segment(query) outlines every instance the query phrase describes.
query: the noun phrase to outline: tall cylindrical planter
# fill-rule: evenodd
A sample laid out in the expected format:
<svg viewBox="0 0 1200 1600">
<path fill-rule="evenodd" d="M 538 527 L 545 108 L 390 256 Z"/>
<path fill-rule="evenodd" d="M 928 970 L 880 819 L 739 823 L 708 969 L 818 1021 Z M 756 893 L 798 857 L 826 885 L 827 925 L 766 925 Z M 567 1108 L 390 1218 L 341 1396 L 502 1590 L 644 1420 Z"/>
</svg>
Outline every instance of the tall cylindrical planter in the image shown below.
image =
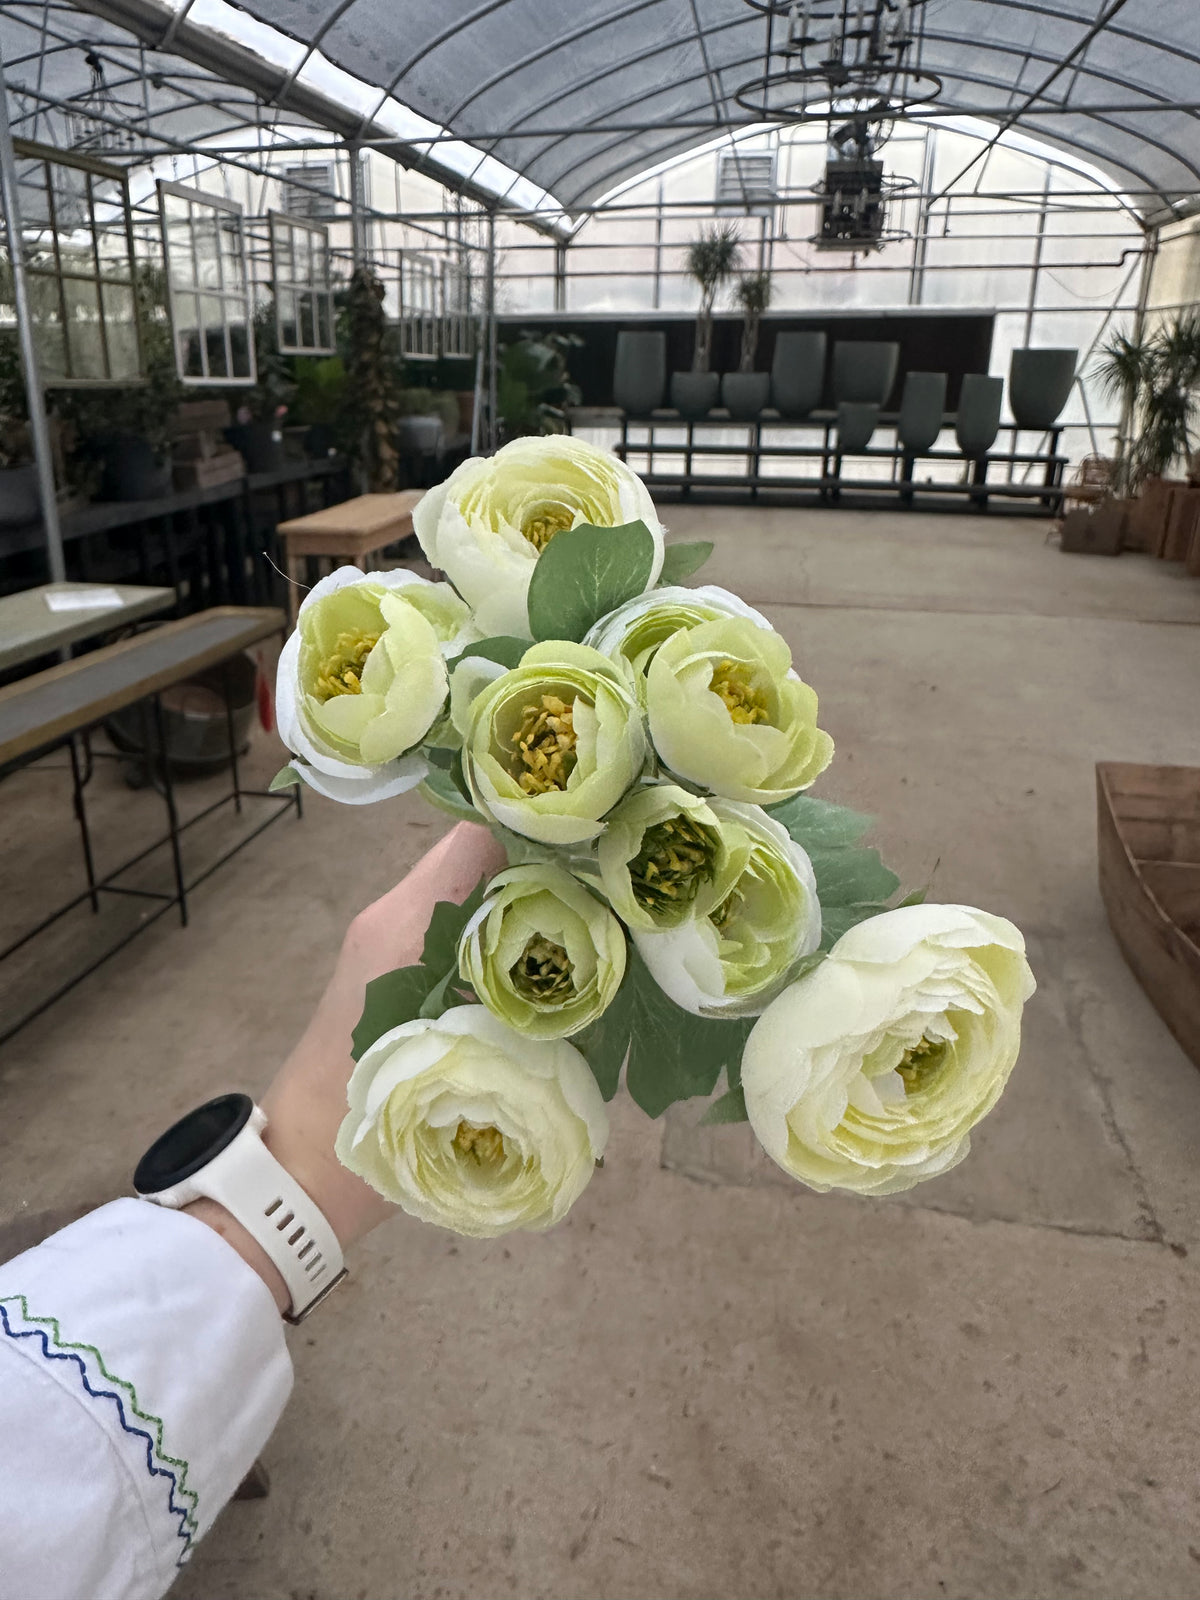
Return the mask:
<svg viewBox="0 0 1200 1600">
<path fill-rule="evenodd" d="M 100 487 L 100 498 L 107 501 L 136 501 L 157 499 L 171 493 L 172 473 L 170 461 L 159 457 L 149 442 L 137 434 L 116 434 L 105 437 L 101 442 L 103 469 Z"/>
<path fill-rule="evenodd" d="M 770 395 L 770 377 L 767 373 L 751 372 L 733 372 L 723 375 L 721 387 L 722 402 L 734 420 L 755 421 L 767 405 Z"/>
<path fill-rule="evenodd" d="M 900 346 L 895 342 L 871 341 L 835 341 L 833 356 L 833 402 L 873 403 L 881 407 L 886 405 L 895 382 L 899 362 Z"/>
<path fill-rule="evenodd" d="M 27 465 L 0 470 L 0 528 L 20 526 L 37 520 L 40 514 L 40 504 L 37 471 L 33 465 Z"/>
<path fill-rule="evenodd" d="M 1073 348 L 1019 348 L 1012 352 L 1009 377 L 1009 403 L 1015 423 L 1022 429 L 1042 431 L 1054 426 L 1069 397 L 1074 380 L 1079 352 Z"/>
<path fill-rule="evenodd" d="M 623 330 L 618 332 L 613 381 L 613 402 L 632 416 L 645 416 L 663 405 L 666 387 L 666 334 L 660 331 Z"/>
<path fill-rule="evenodd" d="M 837 422 L 837 448 L 840 453 L 854 453 L 864 450 L 869 443 L 878 420 L 879 406 L 871 402 L 843 402 L 838 405 Z"/>
<path fill-rule="evenodd" d="M 823 394 L 826 353 L 826 333 L 782 332 L 776 336 L 770 379 L 771 402 L 781 415 L 791 420 L 800 420 L 808 416 L 820 403 Z"/>
<path fill-rule="evenodd" d="M 719 397 L 720 377 L 718 373 L 689 371 L 672 373 L 671 384 L 671 403 L 685 420 L 699 420 L 706 416 L 716 405 Z"/>
<path fill-rule="evenodd" d="M 902 449 L 910 454 L 920 454 L 932 448 L 942 429 L 945 409 L 947 378 L 946 373 L 910 371 L 906 373 L 897 427 L 898 441 Z"/>
<path fill-rule="evenodd" d="M 1003 379 L 980 374 L 969 373 L 963 377 L 955 423 L 957 441 L 964 455 L 975 457 L 984 455 L 994 444 L 999 428 L 1003 389 Z"/>
</svg>

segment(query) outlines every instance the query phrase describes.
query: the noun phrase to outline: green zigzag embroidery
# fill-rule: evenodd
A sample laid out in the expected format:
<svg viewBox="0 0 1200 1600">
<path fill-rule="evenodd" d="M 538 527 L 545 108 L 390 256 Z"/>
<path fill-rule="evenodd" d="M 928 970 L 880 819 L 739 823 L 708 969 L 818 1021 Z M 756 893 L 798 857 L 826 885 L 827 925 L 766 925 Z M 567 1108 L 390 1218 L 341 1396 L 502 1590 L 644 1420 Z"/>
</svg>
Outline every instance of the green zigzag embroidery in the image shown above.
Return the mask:
<svg viewBox="0 0 1200 1600">
<path fill-rule="evenodd" d="M 197 1494 L 187 1486 L 188 1463 L 167 1455 L 163 1443 L 163 1424 L 160 1418 L 141 1410 L 133 1384 L 110 1372 L 98 1350 L 90 1344 L 68 1342 L 63 1338 L 56 1318 L 36 1316 L 29 1312 L 26 1298 L 22 1293 L 0 1297 L 0 1303 L 19 1304 L 22 1316 L 26 1322 L 41 1325 L 52 1330 L 54 1341 L 59 1348 L 88 1354 L 93 1358 L 100 1372 L 108 1382 L 118 1387 L 128 1396 L 131 1412 L 154 1432 L 157 1453 L 161 1460 L 179 1472 L 177 1488 L 179 1495 L 190 1503 L 192 1510 L 186 1513 L 186 1522 L 192 1534 L 198 1537 L 198 1525 L 195 1516 L 199 1503 Z"/>
</svg>

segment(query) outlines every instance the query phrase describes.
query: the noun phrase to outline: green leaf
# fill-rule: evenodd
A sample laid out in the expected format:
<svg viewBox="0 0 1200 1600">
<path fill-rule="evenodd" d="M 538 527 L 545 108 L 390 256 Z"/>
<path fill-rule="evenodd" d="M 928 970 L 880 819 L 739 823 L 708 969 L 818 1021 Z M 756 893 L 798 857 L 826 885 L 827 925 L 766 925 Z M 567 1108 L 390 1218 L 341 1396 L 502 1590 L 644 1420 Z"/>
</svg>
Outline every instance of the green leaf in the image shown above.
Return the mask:
<svg viewBox="0 0 1200 1600">
<path fill-rule="evenodd" d="M 289 764 L 284 766 L 270 781 L 268 792 L 273 793 L 281 792 L 297 785 L 302 782 L 300 775 L 294 766 Z"/>
<path fill-rule="evenodd" d="M 440 901 L 435 904 L 426 934 L 421 957 L 422 964 L 430 974 L 430 985 L 442 981 L 442 975 L 452 970 L 457 975 L 457 951 L 459 938 L 468 921 L 482 903 L 487 881 L 482 878 L 464 902 Z"/>
<path fill-rule="evenodd" d="M 910 892 L 898 902 L 898 908 L 917 905 L 925 903 L 928 893 L 927 888 L 920 888 Z"/>
<path fill-rule="evenodd" d="M 461 661 L 469 657 L 482 658 L 496 663 L 510 670 L 518 666 L 523 655 L 530 647 L 529 641 L 512 636 L 493 636 L 475 642 L 466 647 L 460 654 L 446 663 L 448 672 L 452 672 Z"/>
<path fill-rule="evenodd" d="M 631 1028 L 631 1010 L 628 984 L 623 983 L 617 995 L 597 1021 L 571 1038 L 570 1042 L 578 1048 L 586 1059 L 604 1099 L 609 1102 L 616 1094 L 628 1047 Z"/>
<path fill-rule="evenodd" d="M 639 521 L 611 528 L 600 528 L 585 524 L 557 533 L 544 548 L 533 569 L 528 594 L 528 612 L 531 634 L 535 640 L 557 639 L 580 641 L 597 620 L 630 598 L 644 592 L 653 565 L 654 541 L 644 523 Z"/>
<path fill-rule="evenodd" d="M 900 886 L 900 880 L 882 861 L 877 851 L 869 848 L 851 847 L 832 850 L 814 850 L 809 852 L 816 876 L 818 896 L 823 906 L 843 906 L 868 903 L 877 904 L 888 901 Z"/>
<path fill-rule="evenodd" d="M 469 801 L 465 800 L 450 773 L 434 768 L 419 785 L 419 792 L 434 806 L 457 820 L 482 821 L 480 814 Z"/>
<path fill-rule="evenodd" d="M 459 979 L 457 962 L 429 991 L 419 1010 L 419 1016 L 424 1019 L 432 1019 L 438 1017 L 454 1003 L 448 996 L 449 987 Z"/>
<path fill-rule="evenodd" d="M 362 1014 L 352 1033 L 352 1056 L 356 1062 L 376 1040 L 391 1029 L 418 1016 L 431 986 L 431 976 L 423 966 L 411 966 L 393 970 L 367 983 Z"/>
<path fill-rule="evenodd" d="M 855 844 L 872 826 L 873 819 L 848 808 L 801 793 L 786 802 L 767 808 L 768 815 L 781 824 L 793 839 L 811 854 L 818 849 L 830 849 Z"/>
<path fill-rule="evenodd" d="M 744 1092 L 740 1085 L 731 1089 L 714 1101 L 700 1121 L 700 1126 L 744 1122 L 748 1121 Z"/>
<path fill-rule="evenodd" d="M 710 540 L 671 544 L 666 546 L 659 584 L 665 586 L 680 584 L 705 564 L 713 552 L 714 544 Z"/>
<path fill-rule="evenodd" d="M 712 1094 L 723 1067 L 740 1065 L 741 1053 L 754 1020 L 722 1021 L 698 1017 L 679 1008 L 658 987 L 636 953 L 632 951 L 626 981 L 630 986 L 631 1027 L 626 1082 L 631 1097 L 650 1117 L 656 1117 L 678 1100 Z"/>
</svg>

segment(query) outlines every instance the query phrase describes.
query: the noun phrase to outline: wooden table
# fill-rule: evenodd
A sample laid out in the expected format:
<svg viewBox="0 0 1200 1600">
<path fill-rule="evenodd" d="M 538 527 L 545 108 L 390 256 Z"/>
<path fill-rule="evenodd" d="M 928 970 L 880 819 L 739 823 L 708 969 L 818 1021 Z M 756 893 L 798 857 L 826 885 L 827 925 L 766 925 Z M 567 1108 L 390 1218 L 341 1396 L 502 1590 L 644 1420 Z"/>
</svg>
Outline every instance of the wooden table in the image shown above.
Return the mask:
<svg viewBox="0 0 1200 1600">
<path fill-rule="evenodd" d="M 164 587 L 64 583 L 44 585 L 0 598 L 0 671 L 52 653 L 71 644 L 109 632 L 174 606 L 176 599 L 175 590 Z M 113 589 L 121 596 L 122 605 L 62 611 L 50 610 L 45 597 L 59 591 L 96 591 Z"/>
<path fill-rule="evenodd" d="M 225 700 L 233 788 L 180 825 L 172 778 L 160 692 L 286 629 L 284 613 L 276 608 L 218 607 L 175 620 L 18 681 L 0 691 L 0 772 L 24 765 L 56 747 L 67 746 L 88 888 L 48 913 L 0 953 L 1 962 L 71 910 L 90 900 L 93 912 L 100 913 L 102 893 L 137 896 L 157 903 L 125 937 L 11 1023 L 6 1016 L 0 1024 L 1 1043 L 174 905 L 178 907 L 182 924 L 187 925 L 187 894 L 287 809 L 301 810 L 299 787 L 275 794 L 241 786 L 231 704 Z M 143 744 L 149 769 L 157 768 L 168 821 L 168 833 L 143 845 L 133 857 L 102 876 L 96 874 L 85 805 L 86 778 L 82 776 L 77 737 L 116 712 L 141 702 L 148 708 Z M 191 880 L 185 879 L 181 843 L 184 831 L 230 802 L 239 813 L 247 795 L 275 802 L 268 817 Z M 138 862 L 169 844 L 175 883 L 173 893 L 131 886 L 118 880 Z"/>
<path fill-rule="evenodd" d="M 362 564 L 389 545 L 413 533 L 412 512 L 424 493 L 418 489 L 386 494 L 367 494 L 279 524 L 277 531 L 284 541 L 289 581 L 289 614 L 294 622 L 304 575 L 298 565 L 307 557 L 329 560 L 331 567 L 347 563 Z"/>
</svg>

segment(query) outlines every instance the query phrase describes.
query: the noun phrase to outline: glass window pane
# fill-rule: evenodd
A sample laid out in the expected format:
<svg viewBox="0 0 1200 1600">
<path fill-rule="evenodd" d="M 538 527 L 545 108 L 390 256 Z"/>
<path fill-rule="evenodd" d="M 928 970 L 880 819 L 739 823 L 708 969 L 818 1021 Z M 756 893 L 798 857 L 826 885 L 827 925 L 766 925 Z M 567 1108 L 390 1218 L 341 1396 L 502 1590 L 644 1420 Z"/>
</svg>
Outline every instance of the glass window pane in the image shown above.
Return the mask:
<svg viewBox="0 0 1200 1600">
<path fill-rule="evenodd" d="M 221 284 L 218 250 L 217 218 L 213 212 L 197 205 L 192 219 L 197 287 L 204 289 L 219 289 Z"/>
<path fill-rule="evenodd" d="M 300 342 L 295 295 L 289 289 L 280 289 L 277 294 L 277 310 L 279 337 L 280 344 L 285 347 L 294 347 Z"/>
<path fill-rule="evenodd" d="M 110 377 L 116 380 L 137 378 L 139 372 L 138 347 L 134 317 L 134 299 L 132 290 L 126 286 L 105 282 L 102 289 L 102 302 L 107 339 Z"/>
<path fill-rule="evenodd" d="M 38 362 L 43 378 L 50 381 L 65 378 L 67 373 L 65 336 L 58 311 L 55 307 L 36 321 L 33 331 Z"/>
<path fill-rule="evenodd" d="M 289 280 L 293 277 L 291 239 L 291 230 L 287 225 L 272 221 L 272 238 L 274 253 L 274 270 L 276 278 L 282 280 Z"/>
<path fill-rule="evenodd" d="M 225 349 L 224 322 L 224 310 L 222 300 L 217 296 L 207 295 L 200 298 L 200 310 L 204 333 L 204 347 L 207 360 L 207 375 L 214 377 L 228 377 Z"/>
<path fill-rule="evenodd" d="M 194 296 L 176 294 L 173 298 L 173 315 L 177 355 L 177 366 L 181 376 L 203 376 L 200 341 L 198 305 Z"/>
<path fill-rule="evenodd" d="M 76 380 L 105 380 L 108 376 L 101 329 L 98 284 L 67 278 L 63 284 L 67 315 L 69 375 Z"/>
<path fill-rule="evenodd" d="M 232 312 L 228 328 L 231 357 L 231 376 L 237 378 L 251 378 L 252 372 L 249 326 L 244 319 L 232 320 Z"/>
<path fill-rule="evenodd" d="M 242 291 L 245 283 L 242 234 L 239 215 L 222 211 L 218 217 L 225 291 Z"/>
</svg>

